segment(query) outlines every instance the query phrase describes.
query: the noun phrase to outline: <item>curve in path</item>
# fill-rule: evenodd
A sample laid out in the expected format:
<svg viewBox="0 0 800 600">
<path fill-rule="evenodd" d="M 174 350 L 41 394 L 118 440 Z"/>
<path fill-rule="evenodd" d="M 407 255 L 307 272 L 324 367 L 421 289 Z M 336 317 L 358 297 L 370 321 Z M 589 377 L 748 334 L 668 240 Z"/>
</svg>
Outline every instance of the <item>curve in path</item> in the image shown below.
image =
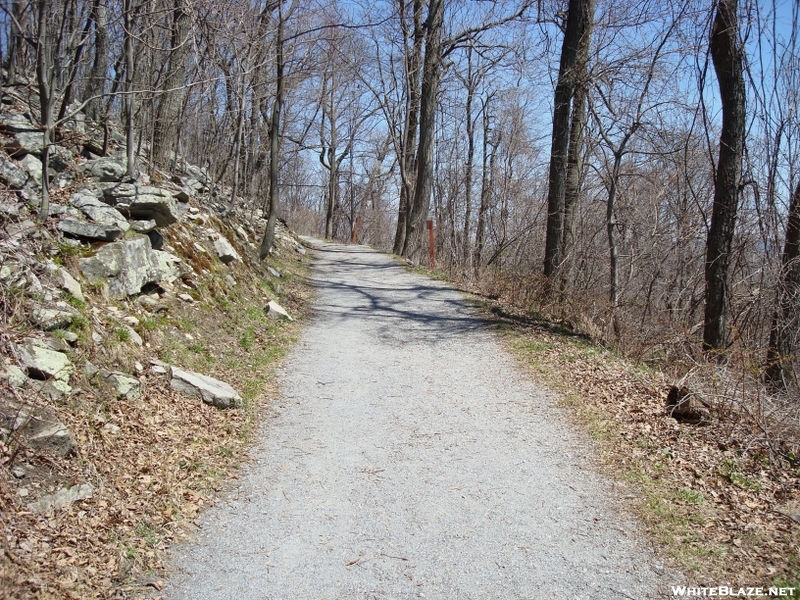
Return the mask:
<svg viewBox="0 0 800 600">
<path fill-rule="evenodd" d="M 585 466 L 592 447 L 570 431 L 552 398 L 524 378 L 485 326 L 456 291 L 439 282 L 407 272 L 388 257 L 365 247 L 316 243 L 315 281 L 319 291 L 316 312 L 280 375 L 282 395 L 264 426 L 254 465 L 243 472 L 238 488 L 205 514 L 195 541 L 176 550 L 172 563 L 174 575 L 164 593 L 167 599 L 392 599 L 657 598 L 665 576 L 636 533 L 634 525 L 615 507 L 609 482 Z"/>
</svg>

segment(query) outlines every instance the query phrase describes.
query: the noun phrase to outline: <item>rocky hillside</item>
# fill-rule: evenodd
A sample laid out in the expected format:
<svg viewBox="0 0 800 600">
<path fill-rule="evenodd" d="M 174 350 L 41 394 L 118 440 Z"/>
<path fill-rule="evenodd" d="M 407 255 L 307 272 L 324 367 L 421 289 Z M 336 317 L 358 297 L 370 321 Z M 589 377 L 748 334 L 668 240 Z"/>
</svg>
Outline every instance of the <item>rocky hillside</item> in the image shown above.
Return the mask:
<svg viewBox="0 0 800 600">
<path fill-rule="evenodd" d="M 178 161 L 172 173 L 153 169 L 141 158 L 137 179 L 127 180 L 122 136 L 95 127 L 80 114 L 61 129 L 49 158 L 51 202 L 48 220 L 39 223 L 42 182 L 42 135 L 26 113 L 23 99 L 5 94 L 0 115 L 0 298 L 3 308 L 0 351 L 0 598 L 130 598 L 159 587 L 160 552 L 186 528 L 240 462 L 260 410 L 269 399 L 271 367 L 294 338 L 294 317 L 303 315 L 307 294 L 305 249 L 294 235 L 281 225 L 271 257 L 263 264 L 257 258 L 257 244 L 265 223 L 259 210 L 246 214 L 215 203 L 219 193 L 206 170 Z"/>
</svg>

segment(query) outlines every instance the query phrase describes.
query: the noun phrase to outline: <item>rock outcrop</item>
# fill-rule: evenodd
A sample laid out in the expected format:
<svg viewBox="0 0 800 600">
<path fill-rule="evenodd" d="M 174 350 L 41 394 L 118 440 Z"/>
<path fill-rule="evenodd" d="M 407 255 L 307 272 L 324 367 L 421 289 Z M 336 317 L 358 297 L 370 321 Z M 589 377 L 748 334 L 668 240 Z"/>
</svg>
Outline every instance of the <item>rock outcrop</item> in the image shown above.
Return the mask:
<svg viewBox="0 0 800 600">
<path fill-rule="evenodd" d="M 185 370 L 172 366 L 170 370 L 171 387 L 189 396 L 199 398 L 205 402 L 218 408 L 237 408 L 242 406 L 242 398 L 231 386 L 226 383 L 208 376 Z"/>
</svg>

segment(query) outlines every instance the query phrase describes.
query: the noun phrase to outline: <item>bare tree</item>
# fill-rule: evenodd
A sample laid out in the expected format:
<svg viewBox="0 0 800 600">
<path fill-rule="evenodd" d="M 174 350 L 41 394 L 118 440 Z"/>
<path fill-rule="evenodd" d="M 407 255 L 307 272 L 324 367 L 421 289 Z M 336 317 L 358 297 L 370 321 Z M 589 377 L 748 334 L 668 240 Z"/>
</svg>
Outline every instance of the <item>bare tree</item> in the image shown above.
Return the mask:
<svg viewBox="0 0 800 600">
<path fill-rule="evenodd" d="M 746 120 L 745 104 L 744 57 L 744 47 L 739 38 L 738 12 L 738 0 L 719 0 L 712 29 L 709 47 L 718 81 L 722 106 L 722 128 L 719 147 L 719 157 L 716 171 L 713 209 L 708 237 L 705 268 L 706 300 L 704 320 L 703 345 L 706 350 L 719 350 L 725 348 L 729 339 L 728 325 L 729 299 L 728 280 L 731 261 L 731 252 L 739 200 Z"/>
</svg>

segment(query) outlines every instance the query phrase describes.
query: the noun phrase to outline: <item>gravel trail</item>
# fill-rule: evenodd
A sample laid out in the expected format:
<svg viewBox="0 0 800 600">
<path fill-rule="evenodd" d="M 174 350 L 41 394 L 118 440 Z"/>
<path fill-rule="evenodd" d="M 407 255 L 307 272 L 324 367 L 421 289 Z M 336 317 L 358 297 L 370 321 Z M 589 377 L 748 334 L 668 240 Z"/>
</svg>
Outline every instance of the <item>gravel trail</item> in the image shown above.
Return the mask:
<svg viewBox="0 0 800 600">
<path fill-rule="evenodd" d="M 672 583 L 613 498 L 613 486 L 589 467 L 591 447 L 571 430 L 551 396 L 524 378 L 485 325 L 452 288 L 399 267 L 391 258 L 361 246 L 315 243 L 317 299 L 316 313 L 283 368 L 279 384 L 282 392 L 262 430 L 254 461 L 224 500 L 206 512 L 194 541 L 175 550 L 172 561 L 173 575 L 162 595 L 168 600 L 401 599 L 579 599 L 656 598 Z"/>
</svg>

